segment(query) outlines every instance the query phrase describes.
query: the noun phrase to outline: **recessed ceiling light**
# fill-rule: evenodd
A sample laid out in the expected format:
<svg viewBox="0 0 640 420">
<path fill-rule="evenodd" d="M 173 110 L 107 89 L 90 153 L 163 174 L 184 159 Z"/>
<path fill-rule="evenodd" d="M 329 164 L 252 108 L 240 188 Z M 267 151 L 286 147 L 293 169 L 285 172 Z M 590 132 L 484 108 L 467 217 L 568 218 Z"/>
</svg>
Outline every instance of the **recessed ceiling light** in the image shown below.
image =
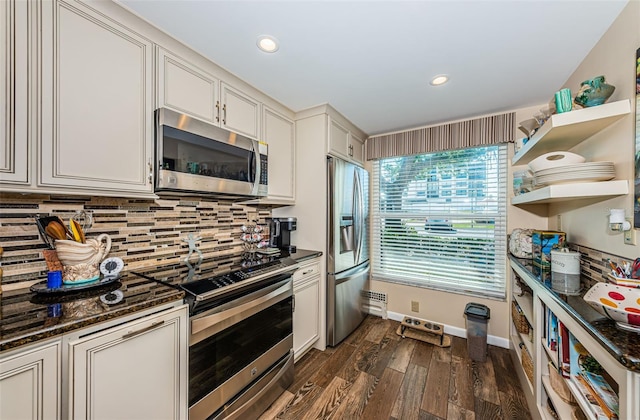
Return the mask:
<svg viewBox="0 0 640 420">
<path fill-rule="evenodd" d="M 436 86 L 444 84 L 449 81 L 449 77 L 445 75 L 437 75 L 430 81 L 431 85 Z"/>
<path fill-rule="evenodd" d="M 262 35 L 258 37 L 257 44 L 258 48 L 265 52 L 270 53 L 276 52 L 279 48 L 278 40 L 273 37 L 268 35 Z"/>
</svg>

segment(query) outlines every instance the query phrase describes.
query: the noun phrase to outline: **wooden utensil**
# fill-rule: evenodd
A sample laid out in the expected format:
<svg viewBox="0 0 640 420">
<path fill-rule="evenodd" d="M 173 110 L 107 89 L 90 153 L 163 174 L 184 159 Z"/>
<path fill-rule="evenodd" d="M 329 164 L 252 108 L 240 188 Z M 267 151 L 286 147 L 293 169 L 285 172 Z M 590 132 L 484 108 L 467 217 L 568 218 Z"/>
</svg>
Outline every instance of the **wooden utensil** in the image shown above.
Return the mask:
<svg viewBox="0 0 640 420">
<path fill-rule="evenodd" d="M 50 222 L 45 228 L 45 232 L 51 237 L 55 239 L 64 240 L 67 238 L 66 231 L 61 225 L 56 222 Z"/>
</svg>

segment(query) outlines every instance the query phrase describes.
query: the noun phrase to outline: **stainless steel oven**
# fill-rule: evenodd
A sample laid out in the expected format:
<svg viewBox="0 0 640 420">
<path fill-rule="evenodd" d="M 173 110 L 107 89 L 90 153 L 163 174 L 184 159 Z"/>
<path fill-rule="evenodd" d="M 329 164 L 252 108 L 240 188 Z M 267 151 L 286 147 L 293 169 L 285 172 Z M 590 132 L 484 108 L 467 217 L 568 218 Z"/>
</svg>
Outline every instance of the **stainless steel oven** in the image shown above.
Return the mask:
<svg viewBox="0 0 640 420">
<path fill-rule="evenodd" d="M 243 255 L 239 261 L 222 274 L 216 268 L 214 261 L 201 261 L 194 267 L 189 263 L 174 270 L 161 269 L 156 272 L 134 273 L 142 277 L 173 286 L 185 291 L 190 310 L 189 361 L 189 420 L 218 419 L 256 419 L 282 394 L 293 381 L 293 274 L 299 266 L 292 258 L 276 256 Z"/>
<path fill-rule="evenodd" d="M 257 418 L 293 381 L 293 368 L 292 301 L 293 297 L 292 278 L 290 274 L 282 274 L 245 290 L 240 290 L 230 296 L 220 297 L 218 302 L 209 302 L 211 308 L 192 315 L 190 319 L 189 378 L 189 420 L 211 419 L 246 419 Z"/>
</svg>

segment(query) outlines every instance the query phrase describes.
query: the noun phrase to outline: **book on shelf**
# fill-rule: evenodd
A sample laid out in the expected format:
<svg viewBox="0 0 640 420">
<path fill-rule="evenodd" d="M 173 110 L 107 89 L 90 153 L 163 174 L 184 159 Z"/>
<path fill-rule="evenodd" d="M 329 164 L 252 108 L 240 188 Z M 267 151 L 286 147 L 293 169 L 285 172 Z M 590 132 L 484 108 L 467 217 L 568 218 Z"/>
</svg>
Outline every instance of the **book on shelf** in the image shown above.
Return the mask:
<svg viewBox="0 0 640 420">
<path fill-rule="evenodd" d="M 571 343 L 569 337 L 570 332 L 562 322 L 558 322 L 558 365 L 560 372 L 563 377 L 568 378 L 570 377 L 570 345 Z"/>
<path fill-rule="evenodd" d="M 619 413 L 619 408 L 618 397 L 616 393 L 606 381 L 603 376 L 587 371 L 580 365 L 581 355 L 583 358 L 591 357 L 578 340 L 569 331 L 568 335 L 569 349 L 569 369 L 570 379 L 589 404 L 590 411 L 598 420 L 602 419 L 605 420 L 618 419 Z"/>
<path fill-rule="evenodd" d="M 587 403 L 589 412 L 594 416 L 596 420 L 609 420 L 612 418 L 607 415 L 605 411 L 600 405 L 598 401 L 588 387 L 584 381 L 580 379 L 582 375 L 574 375 L 576 376 L 571 376 L 570 380 L 574 385 L 583 398 Z"/>
<path fill-rule="evenodd" d="M 556 316 L 550 310 L 549 319 L 549 332 L 547 338 L 547 344 L 551 351 L 557 351 L 558 335 L 558 321 Z"/>
<path fill-rule="evenodd" d="M 595 373 L 584 371 L 581 377 L 593 391 L 595 397 L 603 408 L 610 413 L 611 418 L 617 419 L 619 415 L 619 400 L 618 396 L 603 376 Z"/>
</svg>

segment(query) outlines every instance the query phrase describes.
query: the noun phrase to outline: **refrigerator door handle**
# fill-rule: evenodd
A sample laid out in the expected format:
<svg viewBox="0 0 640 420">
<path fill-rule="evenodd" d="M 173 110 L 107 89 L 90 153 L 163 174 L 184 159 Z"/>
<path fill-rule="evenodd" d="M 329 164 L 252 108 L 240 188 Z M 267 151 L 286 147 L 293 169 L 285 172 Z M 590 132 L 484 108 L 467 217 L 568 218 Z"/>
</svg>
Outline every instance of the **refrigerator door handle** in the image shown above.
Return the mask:
<svg viewBox="0 0 640 420">
<path fill-rule="evenodd" d="M 360 181 L 358 178 L 358 172 L 357 170 L 353 172 L 353 203 L 352 207 L 353 217 L 353 224 L 354 234 L 356 242 L 355 247 L 355 251 L 353 254 L 353 263 L 356 264 L 360 261 L 360 246 L 362 231 L 360 227 L 360 223 L 362 223 L 360 219 Z"/>
<path fill-rule="evenodd" d="M 362 244 L 362 235 L 363 231 L 362 226 L 363 221 L 362 218 L 362 208 L 363 204 L 361 183 L 358 171 L 356 170 L 354 173 L 354 204 L 353 208 L 354 216 L 354 224 L 355 234 L 357 242 L 355 247 L 356 249 L 354 255 L 354 263 L 357 264 L 359 263 L 360 259 Z"/>
</svg>

